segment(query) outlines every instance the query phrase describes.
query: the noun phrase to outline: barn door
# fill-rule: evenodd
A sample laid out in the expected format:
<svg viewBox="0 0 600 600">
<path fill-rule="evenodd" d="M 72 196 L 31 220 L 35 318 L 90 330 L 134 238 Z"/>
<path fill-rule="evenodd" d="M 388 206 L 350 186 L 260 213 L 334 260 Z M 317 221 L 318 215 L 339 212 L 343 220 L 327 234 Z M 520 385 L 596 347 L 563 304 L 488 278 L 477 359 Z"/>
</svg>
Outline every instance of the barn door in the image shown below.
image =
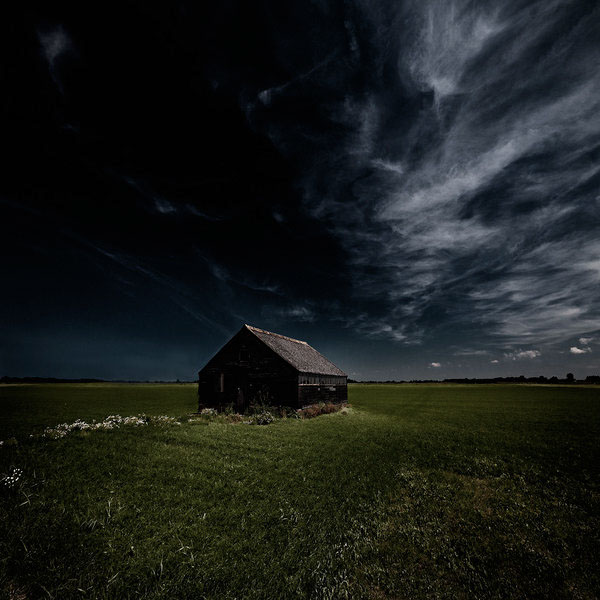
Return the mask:
<svg viewBox="0 0 600 600">
<path fill-rule="evenodd" d="M 241 368 L 236 372 L 236 382 L 237 390 L 236 395 L 235 408 L 238 413 L 243 413 L 247 409 L 249 400 L 248 385 L 248 376 L 247 369 Z"/>
<path fill-rule="evenodd" d="M 243 413 L 245 409 L 245 391 L 242 386 L 238 386 L 237 390 L 236 411 L 239 413 Z"/>
</svg>

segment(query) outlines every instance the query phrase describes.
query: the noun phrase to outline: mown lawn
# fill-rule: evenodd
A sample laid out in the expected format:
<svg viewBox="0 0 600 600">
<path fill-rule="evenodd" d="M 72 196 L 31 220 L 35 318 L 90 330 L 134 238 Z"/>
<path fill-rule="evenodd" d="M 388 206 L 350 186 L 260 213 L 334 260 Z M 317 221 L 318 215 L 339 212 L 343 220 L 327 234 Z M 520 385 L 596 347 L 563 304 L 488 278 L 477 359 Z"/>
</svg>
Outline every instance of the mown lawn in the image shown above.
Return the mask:
<svg viewBox="0 0 600 600">
<path fill-rule="evenodd" d="M 14 433 L 20 442 L 0 447 L 0 473 L 18 467 L 24 472 L 15 489 L 0 491 L 0 588 L 8 598 L 591 598 L 599 597 L 598 560 L 600 553 L 599 473 L 600 389 L 594 387 L 402 385 L 354 385 L 349 392 L 353 411 L 305 420 L 286 419 L 267 426 L 232 425 L 204 422 L 75 433 L 58 440 L 27 437 L 29 430 L 67 420 L 101 418 L 111 413 L 183 415 L 195 409 L 193 386 L 68 386 L 12 386 L 0 390 L 3 439 Z"/>
</svg>

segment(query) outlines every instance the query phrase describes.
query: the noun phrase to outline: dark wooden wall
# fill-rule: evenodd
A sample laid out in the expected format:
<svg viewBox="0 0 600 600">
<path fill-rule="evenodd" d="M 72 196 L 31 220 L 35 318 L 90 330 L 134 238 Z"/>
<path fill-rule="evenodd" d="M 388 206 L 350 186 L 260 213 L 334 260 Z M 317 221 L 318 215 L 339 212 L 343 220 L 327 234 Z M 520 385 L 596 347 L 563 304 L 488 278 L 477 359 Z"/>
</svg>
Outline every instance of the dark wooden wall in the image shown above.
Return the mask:
<svg viewBox="0 0 600 600">
<path fill-rule="evenodd" d="M 210 407 L 222 408 L 231 404 L 235 410 L 243 411 L 252 403 L 260 403 L 296 407 L 298 402 L 296 370 L 247 330 L 243 329 L 231 339 L 199 373 L 199 408 Z M 224 379 L 224 392 L 218 391 L 219 377 L 222 372 Z"/>
<path fill-rule="evenodd" d="M 308 384 L 302 384 L 298 386 L 298 405 L 300 407 L 321 402 L 329 402 L 338 403 L 347 402 L 347 384 L 330 385 Z"/>
</svg>

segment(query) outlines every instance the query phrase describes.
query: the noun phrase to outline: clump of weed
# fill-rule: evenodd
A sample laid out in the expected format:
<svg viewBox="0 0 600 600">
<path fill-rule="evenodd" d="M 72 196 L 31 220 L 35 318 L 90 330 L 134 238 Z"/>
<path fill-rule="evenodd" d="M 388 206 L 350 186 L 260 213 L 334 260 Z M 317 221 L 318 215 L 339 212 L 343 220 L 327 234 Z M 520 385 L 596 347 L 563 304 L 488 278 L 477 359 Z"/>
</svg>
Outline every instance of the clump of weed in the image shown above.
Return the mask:
<svg viewBox="0 0 600 600">
<path fill-rule="evenodd" d="M 267 412 L 272 414 L 275 418 L 282 419 L 288 418 L 290 416 L 295 412 L 295 409 L 290 407 L 284 406 L 261 404 L 252 404 L 249 410 L 249 414 L 258 415 Z"/>
<path fill-rule="evenodd" d="M 232 413 L 230 414 L 225 416 L 225 421 L 229 423 L 240 423 L 244 420 L 244 416 L 238 413 Z"/>
<path fill-rule="evenodd" d="M 210 417 L 217 416 L 218 412 L 215 408 L 204 408 L 200 411 L 200 415 L 204 417 Z"/>
<path fill-rule="evenodd" d="M 213 423 L 233 424 L 242 422 L 244 420 L 244 416 L 231 410 L 227 410 L 219 411 L 214 408 L 204 408 L 198 413 L 188 419 L 187 418 L 187 423 L 207 425 Z"/>
<path fill-rule="evenodd" d="M 266 425 L 271 423 L 275 421 L 275 418 L 270 411 L 265 411 L 255 415 L 255 423 L 259 425 Z"/>
<path fill-rule="evenodd" d="M 269 405 L 254 401 L 247 409 L 244 415 L 234 411 L 232 405 L 228 405 L 220 410 L 215 408 L 205 408 L 188 420 L 189 423 L 239 423 L 257 425 L 268 425 L 278 420 L 290 418 L 295 419 L 304 419 L 313 418 L 320 415 L 342 411 L 343 414 L 348 414 L 349 410 L 347 403 L 324 402 L 305 406 L 300 409 L 284 406 Z"/>
<path fill-rule="evenodd" d="M 267 425 L 273 423 L 277 418 L 269 411 L 264 410 L 264 411 L 251 415 L 247 418 L 243 420 L 243 424 L 256 425 Z"/>
<path fill-rule="evenodd" d="M 313 418 L 323 414 L 329 414 L 340 411 L 346 407 L 346 404 L 337 404 L 330 402 L 320 403 L 306 406 L 296 411 L 299 418 L 306 419 Z"/>
</svg>

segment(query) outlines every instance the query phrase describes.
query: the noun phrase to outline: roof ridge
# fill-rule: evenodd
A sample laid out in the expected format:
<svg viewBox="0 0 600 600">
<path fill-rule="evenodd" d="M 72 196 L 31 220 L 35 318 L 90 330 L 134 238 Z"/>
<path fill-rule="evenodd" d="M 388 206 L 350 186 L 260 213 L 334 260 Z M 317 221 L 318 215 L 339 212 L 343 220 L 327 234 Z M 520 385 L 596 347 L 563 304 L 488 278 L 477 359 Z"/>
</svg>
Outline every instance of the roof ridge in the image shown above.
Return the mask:
<svg viewBox="0 0 600 600">
<path fill-rule="evenodd" d="M 265 334 L 270 335 L 288 340 L 297 343 L 303 344 L 309 346 L 307 342 L 289 337 L 284 335 L 272 332 L 265 330 L 246 324 L 243 325 L 251 331 L 259 332 Z"/>
</svg>

